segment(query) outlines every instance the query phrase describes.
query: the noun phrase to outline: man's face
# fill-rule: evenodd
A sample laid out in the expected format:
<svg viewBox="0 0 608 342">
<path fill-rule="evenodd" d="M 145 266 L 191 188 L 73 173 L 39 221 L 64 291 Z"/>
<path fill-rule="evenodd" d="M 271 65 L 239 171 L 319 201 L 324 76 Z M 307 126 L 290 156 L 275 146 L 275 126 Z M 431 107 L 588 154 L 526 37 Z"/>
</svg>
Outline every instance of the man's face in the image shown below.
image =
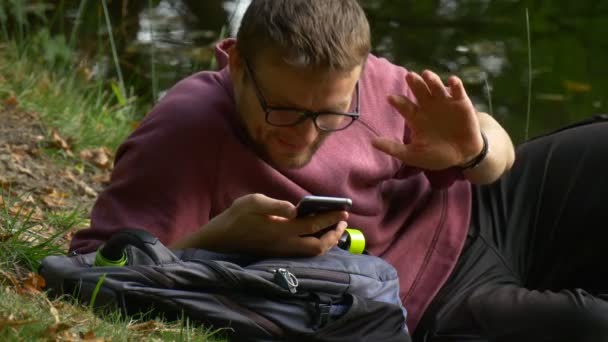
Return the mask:
<svg viewBox="0 0 608 342">
<path fill-rule="evenodd" d="M 360 66 L 349 72 L 315 71 L 307 69 L 299 69 L 281 62 L 279 58 L 260 58 L 256 64 L 249 64 L 249 71 L 244 60 L 232 61 L 235 56 L 231 56 L 231 74 L 235 89 L 235 97 L 240 118 L 250 140 L 260 157 L 278 168 L 300 168 L 307 164 L 329 133 L 318 130 L 311 118 L 290 127 L 277 127 L 267 123 L 263 103 L 272 108 L 294 108 L 315 112 L 353 112 L 356 96 L 354 90 L 361 71 Z M 260 93 L 255 93 L 257 85 Z"/>
</svg>

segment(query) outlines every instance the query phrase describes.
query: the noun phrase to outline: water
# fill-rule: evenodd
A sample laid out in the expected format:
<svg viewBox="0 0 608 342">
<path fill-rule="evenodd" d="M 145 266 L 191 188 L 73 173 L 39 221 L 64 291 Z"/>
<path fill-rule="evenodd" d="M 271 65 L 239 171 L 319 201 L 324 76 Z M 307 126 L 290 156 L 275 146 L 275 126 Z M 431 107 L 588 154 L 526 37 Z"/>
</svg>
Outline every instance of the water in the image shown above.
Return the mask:
<svg viewBox="0 0 608 342">
<path fill-rule="evenodd" d="M 522 141 L 526 133 L 526 117 L 530 100 L 529 136 L 541 134 L 595 113 L 608 112 L 608 27 L 608 2 L 585 0 L 574 1 L 456 0 L 423 1 L 419 0 L 368 0 L 362 2 L 371 24 L 375 54 L 381 55 L 411 70 L 418 71 L 428 68 L 437 72 L 445 79 L 452 73 L 462 78 L 469 93 L 479 110 L 490 112 L 505 126 L 516 142 Z M 109 10 L 123 72 L 127 83 L 140 98 L 151 103 L 178 80 L 189 74 L 212 66 L 213 44 L 224 33 L 234 35 L 248 0 L 151 0 L 127 1 L 109 1 Z M 83 19 L 76 33 L 79 49 L 107 53 L 107 58 L 98 60 L 108 75 L 101 71 L 99 77 L 116 76 L 100 1 L 85 1 L 82 12 L 77 12 L 82 1 L 47 1 L 53 10 L 45 13 L 64 13 L 65 21 L 57 29 L 72 32 L 76 18 Z M 529 12 L 531 50 L 528 49 L 526 8 Z M 530 75 L 528 59 L 530 51 L 532 63 Z"/>
</svg>

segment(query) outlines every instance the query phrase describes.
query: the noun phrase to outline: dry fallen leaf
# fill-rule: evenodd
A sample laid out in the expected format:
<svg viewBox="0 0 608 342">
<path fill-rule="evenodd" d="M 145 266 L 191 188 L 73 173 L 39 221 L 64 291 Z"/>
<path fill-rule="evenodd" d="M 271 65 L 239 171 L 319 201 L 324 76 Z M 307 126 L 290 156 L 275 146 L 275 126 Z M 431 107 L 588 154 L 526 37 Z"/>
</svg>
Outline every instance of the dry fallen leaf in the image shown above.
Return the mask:
<svg viewBox="0 0 608 342">
<path fill-rule="evenodd" d="M 0 242 L 5 242 L 11 239 L 14 235 L 14 234 L 0 232 Z"/>
<path fill-rule="evenodd" d="M 142 333 L 152 333 L 160 329 L 162 325 L 162 324 L 159 323 L 155 321 L 148 321 L 140 323 L 130 325 L 129 324 L 128 329 L 132 331 L 136 331 Z"/>
<path fill-rule="evenodd" d="M 42 292 L 46 284 L 45 280 L 38 274 L 31 272 L 28 274 L 26 279 L 22 281 L 21 293 L 37 294 Z"/>
<path fill-rule="evenodd" d="M 46 188 L 46 193 L 40 196 L 40 198 L 45 205 L 50 208 L 54 208 L 61 207 L 65 205 L 65 199 L 70 196 L 63 192 L 61 192 L 54 188 Z"/>
<path fill-rule="evenodd" d="M 91 177 L 91 181 L 92 179 L 93 181 L 103 185 L 107 185 L 110 183 L 111 177 L 109 172 L 104 172 L 106 173 L 98 174 L 96 175 Z"/>
<path fill-rule="evenodd" d="M 109 149 L 105 147 L 102 147 L 94 149 L 87 149 L 80 152 L 80 158 L 102 169 L 107 169 L 111 168 L 112 164 L 112 158 Z"/>
<path fill-rule="evenodd" d="M 9 195 L 9 196 L 14 192 L 10 192 L 9 194 L 9 188 L 10 190 L 13 185 L 13 181 L 12 180 L 8 180 L 4 178 L 0 175 L 0 193 L 4 193 L 5 195 Z M 2 205 L 6 202 L 0 201 L 0 206 L 1 205 Z M 1 194 L 0 195 L 0 199 L 1 201 Z"/>
<path fill-rule="evenodd" d="M 16 94 L 11 94 L 9 97 L 4 100 L 4 104 L 7 108 L 11 109 L 16 107 L 20 104 L 19 103 L 15 95 Z"/>
<path fill-rule="evenodd" d="M 66 140 L 62 137 L 56 129 L 55 128 L 52 132 L 51 136 L 52 142 L 54 146 L 61 149 L 66 152 L 69 156 L 72 156 L 71 148 L 70 147 Z"/>
<path fill-rule="evenodd" d="M 10 281 L 14 288 L 19 288 L 19 283 L 17 279 L 13 274 L 0 270 L 0 275 Z"/>
<path fill-rule="evenodd" d="M 12 160 L 17 163 L 21 163 L 25 157 L 26 158 L 32 151 L 31 147 L 26 144 L 21 144 L 23 145 L 9 145 L 9 152 Z"/>
<path fill-rule="evenodd" d="M 88 332 L 84 333 L 80 333 L 82 340 L 88 341 L 101 342 L 105 341 L 105 339 L 99 338 L 97 338 L 94 331 L 90 330 Z"/>
<path fill-rule="evenodd" d="M 35 179 L 36 179 L 36 177 L 32 171 L 28 168 L 20 165 L 18 164 L 14 164 L 14 168 L 21 173 L 25 174 Z"/>
<path fill-rule="evenodd" d="M 82 192 L 87 195 L 93 197 L 97 197 L 98 193 L 92 188 L 84 182 L 83 181 L 78 179 L 77 179 L 69 170 L 62 174 L 62 176 L 71 181 L 75 183 Z"/>
<path fill-rule="evenodd" d="M 56 340 L 57 335 L 71 328 L 72 328 L 72 326 L 66 323 L 57 323 L 50 326 L 45 330 L 45 334 L 49 340 Z"/>
</svg>

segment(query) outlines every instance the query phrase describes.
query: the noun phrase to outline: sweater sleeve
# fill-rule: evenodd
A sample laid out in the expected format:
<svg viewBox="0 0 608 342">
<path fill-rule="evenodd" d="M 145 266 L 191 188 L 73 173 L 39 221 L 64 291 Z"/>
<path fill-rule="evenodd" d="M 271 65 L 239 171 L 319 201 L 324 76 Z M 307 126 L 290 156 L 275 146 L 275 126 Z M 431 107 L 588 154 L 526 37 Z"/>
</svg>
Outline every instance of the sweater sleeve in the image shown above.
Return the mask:
<svg viewBox="0 0 608 342">
<path fill-rule="evenodd" d="M 217 161 L 218 129 L 205 119 L 208 113 L 204 113 L 201 109 L 210 107 L 200 105 L 201 97 L 195 96 L 198 85 L 193 82 L 179 85 L 158 104 L 137 129 L 118 149 L 110 184 L 100 195 L 91 212 L 91 227 L 76 233 L 70 245 L 70 251 L 81 253 L 93 251 L 115 232 L 127 228 L 139 228 L 149 231 L 166 244 L 199 228 L 209 220 L 214 169 Z"/>
</svg>

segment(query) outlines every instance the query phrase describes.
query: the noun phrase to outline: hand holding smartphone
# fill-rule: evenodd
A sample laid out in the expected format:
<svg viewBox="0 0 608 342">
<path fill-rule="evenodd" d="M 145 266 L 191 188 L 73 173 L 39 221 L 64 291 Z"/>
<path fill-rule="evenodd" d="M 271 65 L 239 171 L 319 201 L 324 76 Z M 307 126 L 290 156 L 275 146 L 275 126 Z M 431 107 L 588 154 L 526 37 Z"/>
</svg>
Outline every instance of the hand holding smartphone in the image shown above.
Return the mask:
<svg viewBox="0 0 608 342">
<path fill-rule="evenodd" d="M 316 196 L 306 196 L 297 204 L 297 217 L 305 217 L 319 214 L 334 211 L 350 211 L 352 205 L 352 201 L 350 198 L 338 197 Z M 310 236 L 319 237 L 324 234 L 327 230 L 335 228 L 331 226 L 317 232 L 317 233 L 305 236 Z"/>
</svg>

